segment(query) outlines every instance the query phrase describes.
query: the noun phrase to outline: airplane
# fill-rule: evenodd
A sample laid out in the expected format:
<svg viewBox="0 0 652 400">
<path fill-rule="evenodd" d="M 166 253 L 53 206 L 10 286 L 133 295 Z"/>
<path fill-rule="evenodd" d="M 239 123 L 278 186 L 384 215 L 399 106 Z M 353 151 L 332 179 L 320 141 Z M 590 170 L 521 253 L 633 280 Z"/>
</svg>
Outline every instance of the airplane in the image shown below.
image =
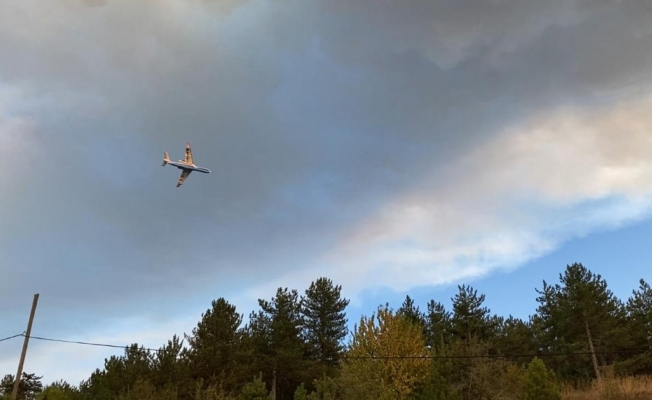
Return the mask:
<svg viewBox="0 0 652 400">
<path fill-rule="evenodd" d="M 163 162 L 162 166 L 169 164 L 174 166 L 182 170 L 181 175 L 178 181 L 176 186 L 177 188 L 181 186 L 192 171 L 196 171 L 204 173 L 208 173 L 212 172 L 208 169 L 203 167 L 199 167 L 194 164 L 192 152 L 190 145 L 187 141 L 186 143 L 185 156 L 185 160 L 179 160 L 178 162 L 170 161 L 169 156 L 167 151 L 164 152 Z"/>
</svg>

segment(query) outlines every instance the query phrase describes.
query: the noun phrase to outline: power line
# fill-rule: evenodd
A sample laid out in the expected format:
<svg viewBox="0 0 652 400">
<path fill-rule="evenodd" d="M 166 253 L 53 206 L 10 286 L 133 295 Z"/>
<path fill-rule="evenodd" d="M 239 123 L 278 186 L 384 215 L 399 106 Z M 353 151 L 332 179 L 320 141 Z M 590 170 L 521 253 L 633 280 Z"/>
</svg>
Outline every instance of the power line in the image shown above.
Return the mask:
<svg viewBox="0 0 652 400">
<path fill-rule="evenodd" d="M 543 352 L 539 353 L 521 354 L 505 354 L 499 355 L 495 354 L 477 355 L 428 355 L 406 356 L 385 356 L 379 355 L 371 356 L 350 356 L 342 355 L 340 359 L 374 359 L 378 360 L 395 359 L 472 359 L 487 358 L 508 359 L 512 358 L 549 357 L 555 357 L 591 355 L 590 351 L 584 352 L 548 353 Z M 46 341 L 59 342 L 73 344 L 114 348 L 127 349 L 134 345 L 126 346 L 87 342 L 48 338 L 35 336 L 30 336 L 31 339 Z M 617 351 L 612 351 L 594 352 L 598 355 L 607 355 L 636 353 L 647 350 L 647 348 L 632 349 Z M 250 354 L 234 354 L 234 357 L 260 358 L 273 356 L 265 354 Z M 137 350 L 152 352 L 158 352 L 163 349 L 154 349 L 141 347 Z M 20 336 L 26 336 L 24 332 L 20 334 L 0 340 L 6 340 Z M 293 358 L 311 359 L 311 357 L 301 355 Z"/>
<path fill-rule="evenodd" d="M 18 337 L 25 335 L 23 334 L 25 333 L 22 333 L 18 334 L 4 338 L 0 339 L 0 342 L 12 339 Z"/>
<path fill-rule="evenodd" d="M 127 349 L 132 346 L 125 346 L 108 344 L 96 343 L 77 341 L 72 341 L 60 339 L 56 339 L 40 337 L 36 336 L 30 336 L 30 339 L 34 339 L 38 340 L 47 341 L 67 343 L 84 345 L 105 347 L 116 348 Z M 139 348 L 139 350 L 152 351 L 157 352 L 160 350 L 155 349 L 143 348 Z M 23 332 L 22 334 L 16 336 L 26 336 Z"/>
<path fill-rule="evenodd" d="M 496 354 L 474 355 L 443 355 L 439 356 L 435 355 L 413 356 L 341 356 L 342 359 L 468 359 L 487 358 L 508 359 L 512 358 L 549 357 L 554 357 L 575 356 L 596 354 L 597 355 L 607 355 L 633 353 L 641 352 L 634 350 L 630 350 L 628 351 L 602 352 L 583 352 L 561 353 L 544 353 L 518 354 Z"/>
</svg>

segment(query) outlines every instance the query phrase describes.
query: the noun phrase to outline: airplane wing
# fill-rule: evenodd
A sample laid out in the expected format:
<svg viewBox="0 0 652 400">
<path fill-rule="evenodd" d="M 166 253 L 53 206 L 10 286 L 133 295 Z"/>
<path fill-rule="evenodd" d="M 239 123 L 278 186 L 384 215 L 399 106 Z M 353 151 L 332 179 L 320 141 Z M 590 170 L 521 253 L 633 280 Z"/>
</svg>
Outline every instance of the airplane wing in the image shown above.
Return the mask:
<svg viewBox="0 0 652 400">
<path fill-rule="evenodd" d="M 190 164 L 193 165 L 194 163 L 192 153 L 192 151 L 189 143 L 187 141 L 186 145 L 185 156 L 185 161 Z"/>
<path fill-rule="evenodd" d="M 184 169 L 182 172 L 180 177 L 176 186 L 177 188 L 181 186 L 192 171 L 188 169 Z"/>
</svg>

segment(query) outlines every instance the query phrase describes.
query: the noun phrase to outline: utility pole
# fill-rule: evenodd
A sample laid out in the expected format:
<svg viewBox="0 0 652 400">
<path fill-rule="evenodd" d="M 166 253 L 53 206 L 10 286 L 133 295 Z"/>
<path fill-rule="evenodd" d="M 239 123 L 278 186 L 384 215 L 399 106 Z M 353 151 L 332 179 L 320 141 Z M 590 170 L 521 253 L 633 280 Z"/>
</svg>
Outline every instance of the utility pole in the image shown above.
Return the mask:
<svg viewBox="0 0 652 400">
<path fill-rule="evenodd" d="M 277 379 L 276 374 L 276 362 L 275 360 L 273 371 L 273 379 L 271 391 L 270 395 L 270 399 L 272 400 L 276 400 L 276 383 Z"/>
<path fill-rule="evenodd" d="M 12 396 L 12 400 L 16 400 L 18 394 L 19 384 L 21 380 L 22 371 L 28 345 L 32 325 L 39 296 L 38 292 L 34 297 L 33 302 L 29 319 L 26 333 L 22 350 L 21 357 L 19 363 L 18 369 L 15 380 L 14 385 Z"/>
<path fill-rule="evenodd" d="M 601 380 L 601 376 L 593 344 L 590 331 L 589 328 L 588 322 L 585 318 L 585 327 L 588 339 L 591 356 L 593 365 L 597 380 Z"/>
</svg>

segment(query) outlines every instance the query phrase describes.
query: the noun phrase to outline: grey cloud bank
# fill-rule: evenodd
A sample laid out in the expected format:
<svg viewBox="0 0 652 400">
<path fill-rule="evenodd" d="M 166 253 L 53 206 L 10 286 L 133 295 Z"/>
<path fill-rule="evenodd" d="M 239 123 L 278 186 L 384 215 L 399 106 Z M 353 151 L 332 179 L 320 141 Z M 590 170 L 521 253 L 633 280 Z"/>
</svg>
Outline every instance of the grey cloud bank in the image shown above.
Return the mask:
<svg viewBox="0 0 652 400">
<path fill-rule="evenodd" d="M 500 146 L 514 144 L 503 132 L 539 116 L 557 115 L 565 105 L 604 114 L 617 105 L 640 102 L 649 95 L 652 48 L 649 5 L 643 1 L 613 2 L 577 1 L 539 2 L 484 1 L 458 2 L 293 1 L 276 4 L 254 1 L 168 1 L 149 2 L 8 1 L 0 4 L 0 54 L 9 55 L 0 64 L 0 154 L 9 167 L 0 171 L 0 182 L 6 190 L 0 202 L 0 306 L 7 335 L 23 329 L 25 314 L 14 306 L 41 292 L 38 332 L 66 335 L 83 325 L 96 326 L 131 315 L 155 315 L 173 320 L 199 298 L 235 295 L 246 289 L 268 298 L 265 282 L 284 286 L 329 274 L 352 278 L 351 288 L 398 280 L 401 265 L 416 263 L 421 283 L 438 283 L 433 271 L 456 280 L 454 259 L 461 254 L 474 258 L 474 246 L 436 229 L 457 225 L 456 235 L 466 238 L 491 227 L 534 226 L 543 219 L 505 214 L 493 206 L 501 199 L 510 206 L 510 183 L 523 177 L 517 173 L 500 183 L 506 192 L 491 191 L 496 176 L 482 172 L 519 166 L 501 162 Z M 179 172 L 159 166 L 163 150 L 180 159 L 186 139 L 192 143 L 197 163 L 213 170 L 211 176 L 192 175 L 180 190 L 174 187 Z M 416 251 L 392 253 L 382 246 L 403 235 L 415 235 Z M 645 155 L 624 146 L 604 159 L 606 164 L 631 156 L 640 161 Z M 404 215 L 404 205 L 415 203 L 449 211 Z M 390 265 L 386 278 L 373 282 L 363 278 L 378 265 Z M 450 255 L 424 256 L 432 242 L 450 247 Z M 547 252 L 559 238 L 555 237 L 525 249 Z M 479 160 L 466 170 L 460 159 L 477 152 Z M 559 141 L 579 130 L 582 124 L 549 139 Z M 619 148 L 617 138 L 590 149 Z M 644 131 L 637 139 L 638 149 L 649 149 Z M 484 247 L 501 256 L 504 242 Z M 0 349 L 0 361 L 18 352 Z M 461 226 L 467 214 L 479 222 Z M 472 189 L 460 187 L 460 182 L 476 182 Z M 602 196 L 619 189 L 610 185 Z"/>
</svg>

